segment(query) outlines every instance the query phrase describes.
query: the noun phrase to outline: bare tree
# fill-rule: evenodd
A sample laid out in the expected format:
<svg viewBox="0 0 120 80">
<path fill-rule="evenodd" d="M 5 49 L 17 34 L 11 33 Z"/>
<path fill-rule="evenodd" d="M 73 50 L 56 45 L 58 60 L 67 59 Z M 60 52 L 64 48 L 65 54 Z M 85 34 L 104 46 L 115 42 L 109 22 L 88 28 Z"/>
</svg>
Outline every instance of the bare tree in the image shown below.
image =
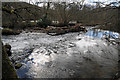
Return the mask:
<svg viewBox="0 0 120 80">
<path fill-rule="evenodd" d="M 82 0 L 76 3 L 75 2 L 69 3 L 63 2 L 59 3 L 55 3 L 54 5 L 55 7 L 55 11 L 56 9 L 59 19 L 60 23 L 63 24 L 68 24 L 70 20 L 73 20 L 70 18 L 73 18 L 73 16 L 76 17 L 73 15 L 77 15 L 77 12 L 81 9 L 83 8 L 84 2 L 86 0 Z"/>
</svg>

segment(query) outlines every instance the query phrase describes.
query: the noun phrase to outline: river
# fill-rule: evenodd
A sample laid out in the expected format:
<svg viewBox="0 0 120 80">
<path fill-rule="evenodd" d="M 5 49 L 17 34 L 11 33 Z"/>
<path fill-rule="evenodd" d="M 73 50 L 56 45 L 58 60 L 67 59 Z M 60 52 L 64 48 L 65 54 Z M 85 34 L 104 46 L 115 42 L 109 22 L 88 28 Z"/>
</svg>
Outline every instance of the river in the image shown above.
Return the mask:
<svg viewBox="0 0 120 80">
<path fill-rule="evenodd" d="M 17 62 L 21 62 L 23 65 L 20 69 L 16 69 L 17 73 L 20 78 L 112 78 L 117 73 L 118 69 L 118 51 L 120 51 L 119 47 L 120 35 L 119 33 L 108 31 L 97 29 L 96 30 L 88 28 L 88 32 L 86 33 L 81 32 L 69 33 L 62 35 L 54 36 L 48 35 L 45 33 L 25 32 L 24 30 L 21 34 L 17 35 L 6 36 L 2 36 L 2 41 L 5 43 L 9 43 L 12 47 L 12 53 L 13 53 L 11 57 L 9 57 L 13 63 Z M 108 35 L 110 36 L 110 40 L 105 39 Z"/>
</svg>

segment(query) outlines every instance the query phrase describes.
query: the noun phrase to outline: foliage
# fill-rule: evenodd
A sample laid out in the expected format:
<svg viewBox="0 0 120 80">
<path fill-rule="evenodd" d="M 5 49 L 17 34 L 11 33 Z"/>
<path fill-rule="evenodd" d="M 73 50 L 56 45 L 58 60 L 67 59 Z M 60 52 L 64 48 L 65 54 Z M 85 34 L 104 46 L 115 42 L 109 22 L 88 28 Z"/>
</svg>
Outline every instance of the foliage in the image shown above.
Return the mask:
<svg viewBox="0 0 120 80">
<path fill-rule="evenodd" d="M 81 4 L 72 3 L 68 4 L 64 3 L 49 3 L 49 5 L 44 7 L 46 7 L 48 8 L 40 7 L 26 3 L 3 3 L 2 6 L 2 22 L 3 26 L 14 29 L 14 28 L 19 29 L 17 28 L 23 29 L 24 27 L 28 28 L 34 26 L 36 26 L 36 24 L 34 25 L 33 25 L 29 22 L 32 20 L 36 20 L 40 19 L 37 24 L 37 25 L 41 27 L 47 27 L 48 25 L 63 26 L 67 25 L 69 22 L 70 21 L 77 21 L 83 24 L 84 25 L 106 25 L 102 27 L 106 27 L 108 29 L 113 29 L 112 27 L 117 30 L 119 30 L 119 21 L 116 19 L 119 19 L 120 17 L 118 17 L 118 9 L 120 9 L 120 7 L 111 6 L 101 7 L 95 8 L 95 6 L 91 6 L 85 5 L 84 6 L 80 11 L 80 8 Z M 57 24 L 51 24 L 51 20 L 54 21 L 59 21 L 59 23 Z M 28 21 L 24 23 L 21 22 L 24 21 Z M 105 26 L 107 25 L 105 24 L 111 24 L 109 25 Z M 117 21 L 118 23 L 118 24 L 116 23 Z M 50 6 L 53 5 L 55 6 Z M 43 17 L 41 16 L 44 15 Z M 11 7 L 12 5 L 12 9 Z M 49 17 L 48 15 L 49 13 Z"/>
</svg>

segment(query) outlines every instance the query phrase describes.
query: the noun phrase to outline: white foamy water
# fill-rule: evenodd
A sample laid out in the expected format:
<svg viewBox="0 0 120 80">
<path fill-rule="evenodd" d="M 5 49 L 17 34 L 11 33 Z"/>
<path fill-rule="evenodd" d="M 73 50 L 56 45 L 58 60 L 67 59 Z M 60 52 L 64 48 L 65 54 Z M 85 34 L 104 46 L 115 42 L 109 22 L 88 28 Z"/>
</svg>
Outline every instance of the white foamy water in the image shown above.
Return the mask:
<svg viewBox="0 0 120 80">
<path fill-rule="evenodd" d="M 17 70 L 17 73 L 21 79 L 26 77 L 31 78 L 69 78 L 73 77 L 90 78 L 108 78 L 113 77 L 117 70 L 117 66 L 118 54 L 117 45 L 109 45 L 109 43 L 104 40 L 97 38 L 86 36 L 83 34 L 79 34 L 79 32 L 75 33 L 70 33 L 63 35 L 55 36 L 51 36 L 44 33 L 26 33 L 24 32 L 19 35 L 13 36 L 3 36 L 2 39 L 4 43 L 9 43 L 12 47 L 12 53 L 13 51 L 12 58 L 13 60 L 21 62 L 24 64 L 21 68 Z"/>
</svg>

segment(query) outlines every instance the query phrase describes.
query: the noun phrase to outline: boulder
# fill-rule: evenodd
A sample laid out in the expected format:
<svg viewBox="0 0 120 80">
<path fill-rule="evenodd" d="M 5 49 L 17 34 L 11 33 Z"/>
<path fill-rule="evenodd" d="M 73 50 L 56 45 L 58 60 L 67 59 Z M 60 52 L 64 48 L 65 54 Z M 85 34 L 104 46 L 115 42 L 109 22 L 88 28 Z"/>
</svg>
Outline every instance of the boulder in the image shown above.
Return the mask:
<svg viewBox="0 0 120 80">
<path fill-rule="evenodd" d="M 2 35 L 17 35 L 21 33 L 23 31 L 17 30 L 16 31 L 8 28 L 4 28 L 3 30 L 2 28 Z"/>
<path fill-rule="evenodd" d="M 5 43 L 5 48 L 8 55 L 9 56 L 13 55 L 12 54 L 11 49 L 11 45 L 7 43 L 6 45 Z"/>
<path fill-rule="evenodd" d="M 16 72 L 8 56 L 7 57 L 7 52 L 4 45 L 2 47 L 2 80 L 7 80 L 12 79 L 19 80 Z"/>
<path fill-rule="evenodd" d="M 10 50 L 11 50 L 11 45 L 7 43 L 6 42 L 5 47 Z"/>
</svg>

